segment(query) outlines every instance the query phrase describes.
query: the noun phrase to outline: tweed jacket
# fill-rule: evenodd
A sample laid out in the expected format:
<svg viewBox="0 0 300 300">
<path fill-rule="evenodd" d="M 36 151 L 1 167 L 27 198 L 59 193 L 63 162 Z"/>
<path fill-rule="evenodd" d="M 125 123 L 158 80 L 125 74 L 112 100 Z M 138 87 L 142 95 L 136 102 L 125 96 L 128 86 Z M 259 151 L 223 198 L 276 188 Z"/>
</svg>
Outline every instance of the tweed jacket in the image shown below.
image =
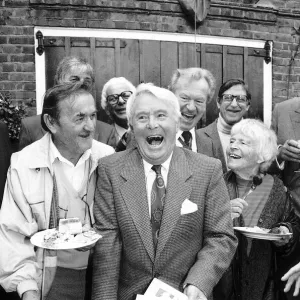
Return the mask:
<svg viewBox="0 0 300 300">
<path fill-rule="evenodd" d="M 270 241 L 252 239 L 252 245 L 249 255 L 247 255 L 247 247 L 250 239 L 249 239 L 238 233 L 236 233 L 239 239 L 239 245 L 230 271 L 232 275 L 227 272 L 223 277 L 227 276 L 227 284 L 223 284 L 227 290 L 227 296 L 223 295 L 218 297 L 214 296 L 214 300 L 275 300 L 275 292 L 274 281 L 278 290 L 280 283 L 280 279 L 287 270 L 285 264 L 285 260 L 293 251 L 299 238 L 299 232 L 298 225 L 284 187 L 281 180 L 274 176 L 274 183 L 267 201 L 259 218 L 257 225 L 262 228 L 270 228 L 281 225 L 287 226 L 294 236 L 290 242 L 284 246 L 278 247 L 274 246 Z M 231 170 L 225 175 L 225 179 L 231 200 L 237 198 L 235 175 Z M 242 217 L 234 219 L 234 226 L 245 226 Z M 278 265 L 274 265 L 275 261 L 274 257 L 276 254 Z M 230 278 L 233 278 L 233 282 L 230 282 Z M 229 296 L 232 292 L 234 295 Z"/>
<path fill-rule="evenodd" d="M 49 133 L 46 133 L 43 138 L 26 147 L 21 151 L 13 154 L 11 160 L 11 165 L 8 173 L 0 216 L 0 243 L 1 247 L 0 256 L 0 283 L 7 292 L 17 291 L 20 296 L 27 290 L 41 290 L 46 293 L 53 278 L 55 273 L 56 261 L 56 253 L 44 253 L 43 249 L 35 247 L 30 243 L 29 238 L 38 231 L 44 230 L 49 228 L 50 211 L 53 191 L 53 168 L 49 158 L 49 146 L 51 137 Z M 113 148 L 97 141 L 93 140 L 90 159 L 91 166 L 89 176 L 87 192 L 87 200 L 91 211 L 93 203 L 96 178 L 96 174 L 95 170 L 98 165 L 98 161 L 101 157 L 114 153 Z M 47 276 L 43 281 L 42 274 Z M 42 281 L 44 285 L 42 288 Z"/>
<path fill-rule="evenodd" d="M 212 123 L 206 127 L 196 130 L 196 134 L 197 152 L 200 153 L 204 154 L 208 156 L 216 158 L 220 160 L 222 164 L 223 173 L 227 173 L 226 161 L 224 155 L 222 146 L 220 138 L 217 129 L 217 120 Z"/>
<path fill-rule="evenodd" d="M 137 294 L 143 294 L 154 277 L 158 278 L 179 290 L 183 291 L 183 287 L 187 284 L 195 285 L 207 295 L 211 295 L 212 289 L 229 265 L 234 254 L 237 244 L 236 238 L 233 233 L 228 194 L 222 175 L 221 164 L 218 160 L 175 146 L 171 159 L 166 190 L 166 197 L 158 245 L 155 253 L 153 243 L 147 196 L 144 169 L 142 159 L 137 148 L 129 149 L 100 160 L 98 168 L 98 177 L 94 207 L 95 227 L 104 237 L 95 245 L 94 259 L 92 300 L 134 300 Z M 181 208 L 186 198 L 199 206 L 198 210 L 192 213 L 181 215 Z"/>
<path fill-rule="evenodd" d="M 34 142 L 43 137 L 46 132 L 42 127 L 41 122 L 41 115 L 34 115 L 36 116 L 31 116 L 23 119 L 21 123 L 21 127 L 19 145 L 19 150 L 20 150 Z M 100 142 L 111 146 L 115 149 L 116 143 L 114 133 L 114 127 L 106 123 L 97 120 L 96 125 L 94 139 Z"/>
<path fill-rule="evenodd" d="M 11 149 L 7 127 L 5 123 L 0 122 L 0 209 L 1 207 L 2 200 L 4 189 L 5 183 L 6 181 L 7 171 L 10 164 Z"/>
</svg>

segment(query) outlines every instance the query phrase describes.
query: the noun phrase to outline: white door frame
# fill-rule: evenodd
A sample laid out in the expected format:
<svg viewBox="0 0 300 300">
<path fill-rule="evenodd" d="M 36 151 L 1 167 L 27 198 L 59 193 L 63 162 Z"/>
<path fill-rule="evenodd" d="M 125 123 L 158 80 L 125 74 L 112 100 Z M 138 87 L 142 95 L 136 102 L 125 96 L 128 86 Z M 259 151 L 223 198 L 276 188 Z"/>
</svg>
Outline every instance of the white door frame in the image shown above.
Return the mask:
<svg viewBox="0 0 300 300">
<path fill-rule="evenodd" d="M 37 46 L 36 32 L 41 31 L 44 37 L 47 36 L 70 37 L 85 37 L 130 39 L 165 41 L 169 41 L 191 43 L 198 43 L 224 45 L 231 46 L 246 47 L 259 48 L 263 49 L 265 45 L 265 40 L 252 40 L 248 39 L 214 36 L 199 35 L 179 33 L 155 32 L 150 31 L 130 30 L 106 29 L 65 28 L 51 27 L 37 27 L 34 28 L 35 49 Z M 264 84 L 263 97 L 264 101 L 263 112 L 264 122 L 269 126 L 271 125 L 272 105 L 272 63 L 267 64 L 264 60 L 263 71 L 263 76 Z M 37 114 L 41 113 L 42 109 L 42 101 L 46 88 L 45 56 L 45 52 L 40 56 L 35 52 L 36 89 L 36 104 Z M 271 48 L 270 55 L 272 59 L 272 53 L 273 43 L 270 41 Z"/>
</svg>

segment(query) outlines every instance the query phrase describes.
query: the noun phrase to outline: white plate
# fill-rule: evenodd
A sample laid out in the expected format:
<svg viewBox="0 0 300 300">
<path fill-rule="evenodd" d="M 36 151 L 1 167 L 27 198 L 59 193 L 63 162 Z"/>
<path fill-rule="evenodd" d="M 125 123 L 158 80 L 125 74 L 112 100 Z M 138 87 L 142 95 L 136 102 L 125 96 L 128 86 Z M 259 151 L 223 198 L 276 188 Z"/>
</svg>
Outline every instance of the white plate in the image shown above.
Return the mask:
<svg viewBox="0 0 300 300">
<path fill-rule="evenodd" d="M 240 232 L 247 237 L 256 239 L 271 240 L 279 240 L 283 238 L 284 237 L 293 235 L 291 234 L 293 233 L 281 234 L 272 233 L 264 232 L 259 232 L 255 229 L 257 228 L 247 227 L 234 227 L 234 229 Z"/>
<path fill-rule="evenodd" d="M 55 231 L 57 229 L 49 229 L 42 231 L 38 232 L 32 236 L 30 240 L 33 245 L 43 248 L 47 249 L 58 250 L 74 249 L 88 246 L 93 244 L 101 238 L 102 238 L 102 236 L 96 233 L 91 236 L 87 236 L 86 237 L 87 233 L 82 233 L 78 235 L 84 235 L 84 240 L 82 241 L 70 241 L 50 244 L 44 241 L 44 237 L 45 235 Z"/>
</svg>

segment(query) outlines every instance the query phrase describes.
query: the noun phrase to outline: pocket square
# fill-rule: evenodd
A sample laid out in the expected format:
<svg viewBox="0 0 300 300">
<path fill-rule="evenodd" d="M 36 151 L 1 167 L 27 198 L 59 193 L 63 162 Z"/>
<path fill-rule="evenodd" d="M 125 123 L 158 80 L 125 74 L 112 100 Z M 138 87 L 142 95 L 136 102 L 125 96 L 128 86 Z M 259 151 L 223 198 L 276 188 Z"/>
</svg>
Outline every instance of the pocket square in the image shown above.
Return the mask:
<svg viewBox="0 0 300 300">
<path fill-rule="evenodd" d="M 181 209 L 181 215 L 192 213 L 197 211 L 198 209 L 198 205 L 189 200 L 190 199 L 185 199 L 182 204 Z"/>
</svg>

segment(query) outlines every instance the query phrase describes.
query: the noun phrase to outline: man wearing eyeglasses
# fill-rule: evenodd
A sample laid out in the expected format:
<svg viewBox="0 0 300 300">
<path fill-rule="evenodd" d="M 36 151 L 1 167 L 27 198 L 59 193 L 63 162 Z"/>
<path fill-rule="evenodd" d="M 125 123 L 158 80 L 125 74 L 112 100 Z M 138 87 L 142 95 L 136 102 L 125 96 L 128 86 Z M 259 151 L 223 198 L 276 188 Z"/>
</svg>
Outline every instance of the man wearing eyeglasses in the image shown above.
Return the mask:
<svg viewBox="0 0 300 300">
<path fill-rule="evenodd" d="M 135 91 L 135 88 L 132 83 L 123 77 L 114 77 L 109 80 L 103 87 L 101 99 L 101 105 L 113 123 L 115 130 L 115 140 L 116 152 L 121 151 L 126 149 L 128 138 L 128 125 L 126 113 L 126 105 L 128 100 Z"/>
<path fill-rule="evenodd" d="M 176 146 L 187 148 L 195 152 L 201 152 L 201 142 L 197 137 L 195 133 L 196 127 L 206 110 L 206 103 L 212 99 L 214 94 L 216 85 L 214 76 L 208 70 L 200 68 L 188 68 L 184 69 L 177 69 L 172 76 L 169 88 L 176 96 L 179 102 L 181 114 L 180 127 L 176 137 L 177 139 Z"/>
<path fill-rule="evenodd" d="M 251 96 L 244 81 L 240 79 L 230 79 L 222 84 L 219 90 L 217 100 L 217 105 L 219 109 L 219 116 L 216 121 L 204 128 L 198 129 L 195 134 L 200 142 L 198 152 L 220 159 L 222 163 L 224 173 L 228 171 L 227 166 L 226 149 L 229 144 L 230 138 L 230 133 L 232 126 L 240 121 L 247 113 L 250 107 Z"/>
</svg>

